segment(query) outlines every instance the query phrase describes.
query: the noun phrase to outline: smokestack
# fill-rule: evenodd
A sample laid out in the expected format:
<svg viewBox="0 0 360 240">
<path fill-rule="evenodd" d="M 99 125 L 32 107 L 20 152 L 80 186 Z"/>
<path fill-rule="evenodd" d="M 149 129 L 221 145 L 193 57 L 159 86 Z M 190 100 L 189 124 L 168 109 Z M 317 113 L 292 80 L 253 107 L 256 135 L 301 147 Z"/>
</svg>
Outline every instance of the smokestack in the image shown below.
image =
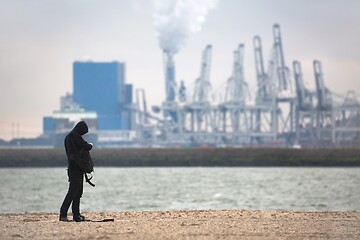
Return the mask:
<svg viewBox="0 0 360 240">
<path fill-rule="evenodd" d="M 175 66 L 173 58 L 173 53 L 169 51 L 163 50 L 164 61 L 165 79 L 166 102 L 167 103 L 171 103 L 176 101 L 176 94 L 177 90 L 175 78 Z M 176 122 L 178 121 L 178 117 L 176 112 L 175 111 L 167 110 L 168 111 L 164 111 L 165 116 L 169 117 L 172 121 Z"/>
<path fill-rule="evenodd" d="M 160 48 L 163 50 L 165 79 L 166 102 L 172 102 L 176 101 L 176 86 L 175 71 L 174 56 L 184 45 L 190 33 L 195 32 L 199 32 L 204 21 L 210 9 L 215 7 L 217 0 L 155 0 L 154 13 L 154 23 L 157 37 L 159 41 Z M 172 113 L 168 113 L 174 121 L 177 121 L 176 112 Z"/>
<path fill-rule="evenodd" d="M 175 66 L 173 58 L 173 54 L 170 52 L 164 51 L 163 55 L 164 57 L 165 80 L 166 102 L 171 102 L 175 101 L 176 95 L 176 90 L 175 71 Z"/>
</svg>

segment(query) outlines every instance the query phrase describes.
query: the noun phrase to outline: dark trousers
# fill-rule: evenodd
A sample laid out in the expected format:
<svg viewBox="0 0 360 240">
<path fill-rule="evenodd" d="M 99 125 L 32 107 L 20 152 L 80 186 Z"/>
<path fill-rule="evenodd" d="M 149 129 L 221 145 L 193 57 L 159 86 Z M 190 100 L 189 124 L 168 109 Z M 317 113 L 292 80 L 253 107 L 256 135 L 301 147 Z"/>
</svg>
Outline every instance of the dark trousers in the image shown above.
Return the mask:
<svg viewBox="0 0 360 240">
<path fill-rule="evenodd" d="M 82 195 L 83 191 L 83 179 L 78 179 L 74 180 L 70 179 L 69 188 L 64 200 L 60 209 L 60 216 L 62 216 L 66 217 L 67 215 L 68 210 L 71 204 L 72 204 L 72 210 L 73 216 L 79 216 L 80 214 L 80 199 Z"/>
</svg>

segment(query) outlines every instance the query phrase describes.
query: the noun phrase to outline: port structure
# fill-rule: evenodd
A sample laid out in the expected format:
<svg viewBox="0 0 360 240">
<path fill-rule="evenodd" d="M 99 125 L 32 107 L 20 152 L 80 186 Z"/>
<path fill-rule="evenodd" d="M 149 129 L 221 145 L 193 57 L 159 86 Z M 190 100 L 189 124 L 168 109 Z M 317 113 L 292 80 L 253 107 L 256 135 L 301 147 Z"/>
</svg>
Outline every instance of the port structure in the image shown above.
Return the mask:
<svg viewBox="0 0 360 240">
<path fill-rule="evenodd" d="M 249 116 L 248 112 L 247 103 L 251 96 L 249 91 L 249 87 L 244 76 L 244 67 L 243 63 L 244 59 L 244 44 L 239 44 L 233 55 L 234 58 L 232 72 L 226 83 L 225 93 L 223 99 L 221 99 L 218 108 L 218 115 L 217 128 L 222 135 L 221 140 L 224 142 L 236 142 L 240 143 L 247 142 L 251 136 L 249 136 L 250 126 L 248 120 Z"/>
<path fill-rule="evenodd" d="M 293 61 L 293 65 L 294 77 L 296 89 L 296 108 L 295 112 L 296 114 L 295 118 L 296 134 L 296 144 L 304 144 L 306 143 L 315 144 L 316 136 L 316 124 L 315 120 L 316 110 L 315 104 L 314 102 L 316 98 L 315 91 L 312 91 L 306 87 L 304 82 L 301 64 L 299 61 Z"/>
<path fill-rule="evenodd" d="M 298 146 L 309 147 L 354 146 L 360 143 L 360 95 L 353 91 L 349 91 L 343 96 L 330 91 L 325 84 L 321 61 L 313 60 L 315 90 L 311 90 L 305 85 L 300 61 L 293 61 L 292 70 L 288 67 L 285 60 L 281 34 L 280 25 L 273 24 L 273 43 L 270 56 L 266 66 L 264 60 L 261 39 L 258 35 L 253 38 L 253 47 L 255 58 L 256 88 L 251 92 L 244 76 L 244 44 L 239 44 L 234 51 L 232 69 L 230 76 L 225 82 L 224 87 L 217 88 L 214 92 L 210 79 L 212 51 L 212 46 L 208 44 L 202 52 L 199 78 L 195 79 L 193 85 L 189 90 L 182 81 L 178 88 L 175 79 L 175 73 L 174 54 L 164 51 L 164 59 L 166 98 L 160 107 L 154 106 L 151 115 L 146 108 L 145 92 L 141 90 L 136 94 L 137 98 L 134 110 L 137 114 L 136 126 L 139 142 L 151 145 L 173 146 L 184 145 L 239 146 Z M 155 114 L 162 114 L 162 117 L 156 117 Z"/>
</svg>

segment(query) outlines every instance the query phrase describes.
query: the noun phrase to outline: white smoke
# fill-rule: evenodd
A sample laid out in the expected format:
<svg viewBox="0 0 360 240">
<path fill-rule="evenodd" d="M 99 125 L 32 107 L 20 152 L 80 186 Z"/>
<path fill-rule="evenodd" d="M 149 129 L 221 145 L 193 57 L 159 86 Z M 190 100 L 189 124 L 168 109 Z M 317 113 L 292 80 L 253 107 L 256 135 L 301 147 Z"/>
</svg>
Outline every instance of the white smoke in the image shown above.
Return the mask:
<svg viewBox="0 0 360 240">
<path fill-rule="evenodd" d="M 160 46 L 164 50 L 174 54 L 178 52 L 183 45 L 185 44 L 186 40 L 190 33 L 200 31 L 202 25 L 205 20 L 209 10 L 215 7 L 218 0 L 154 0 L 155 5 L 154 22 L 156 31 Z"/>
</svg>

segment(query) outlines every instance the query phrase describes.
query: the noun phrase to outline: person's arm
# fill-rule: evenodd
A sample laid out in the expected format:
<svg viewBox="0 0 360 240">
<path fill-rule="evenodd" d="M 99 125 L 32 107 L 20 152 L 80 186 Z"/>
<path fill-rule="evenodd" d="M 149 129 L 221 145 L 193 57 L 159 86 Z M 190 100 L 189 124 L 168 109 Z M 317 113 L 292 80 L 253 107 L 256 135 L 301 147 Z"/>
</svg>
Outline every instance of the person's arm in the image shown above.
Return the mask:
<svg viewBox="0 0 360 240">
<path fill-rule="evenodd" d="M 75 132 L 73 134 L 73 139 L 75 144 L 81 148 L 83 148 L 85 150 L 90 151 L 92 148 L 93 147 L 92 144 L 89 143 L 83 139 L 81 135 Z"/>
</svg>

